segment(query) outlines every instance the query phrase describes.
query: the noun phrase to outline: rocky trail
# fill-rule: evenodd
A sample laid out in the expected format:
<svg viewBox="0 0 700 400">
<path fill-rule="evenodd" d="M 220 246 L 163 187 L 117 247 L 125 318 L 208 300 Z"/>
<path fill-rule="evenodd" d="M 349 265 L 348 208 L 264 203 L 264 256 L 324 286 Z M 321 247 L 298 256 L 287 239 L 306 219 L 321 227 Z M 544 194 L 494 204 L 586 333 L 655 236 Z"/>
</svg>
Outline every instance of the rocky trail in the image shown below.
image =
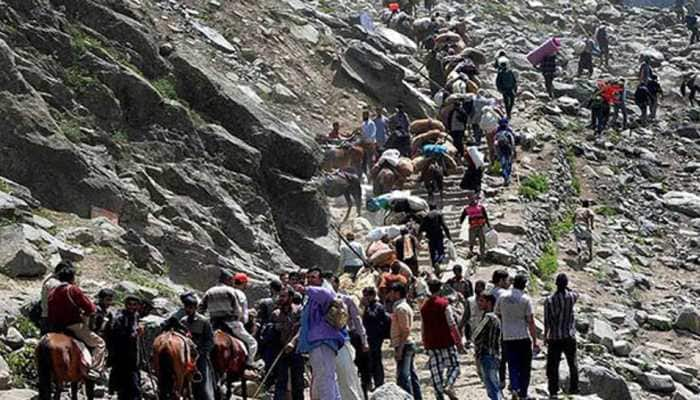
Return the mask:
<svg viewBox="0 0 700 400">
<path fill-rule="evenodd" d="M 329 225 L 344 215 L 343 202 L 327 201 L 317 181 L 322 152 L 312 138 L 327 132 L 332 121 L 340 121 L 343 132 L 356 128 L 362 107 L 382 105 L 390 111 L 401 100 L 412 118 L 435 116 L 423 50 L 419 51 L 411 24 L 387 19 L 379 3 L 367 1 L 242 0 L 0 0 L 0 357 L 0 400 L 32 399 L 37 378 L 31 360 L 38 333 L 25 315 L 40 290 L 42 278 L 62 258 L 79 263 L 81 285 L 91 296 L 104 286 L 152 299 L 157 311 L 146 323 L 153 328 L 176 306 L 177 295 L 187 288 L 202 290 L 213 282 L 220 267 L 246 272 L 252 277 L 251 301 L 263 295 L 264 284 L 277 272 L 318 265 L 332 269 L 337 265 L 337 237 Z M 542 320 L 542 303 L 557 271 L 567 272 L 580 296 L 577 320 L 583 395 L 592 400 L 664 399 L 697 400 L 700 392 L 700 108 L 689 106 L 678 90 L 681 80 L 700 65 L 700 44 L 688 46 L 686 29 L 669 9 L 631 7 L 614 0 L 561 1 L 513 0 L 466 3 L 439 0 L 436 11 L 467 29 L 468 46 L 487 60 L 481 67 L 482 89 L 495 98 L 493 55 L 504 49 L 521 81 L 512 126 L 524 139 L 511 187 L 502 187 L 501 178 L 485 175 L 483 187 L 487 209 L 501 241 L 482 267 L 474 266 L 473 279 L 488 279 L 496 267 L 529 273 L 539 327 Z M 629 96 L 631 129 L 608 128 L 600 138 L 585 128 L 591 115 L 585 106 L 598 79 L 625 77 L 633 94 L 641 55 L 649 55 L 665 92 L 656 122 L 645 126 L 638 125 L 639 110 Z M 613 57 L 608 67 L 597 67 L 591 79 L 575 76 L 578 61 L 572 44 L 593 32 L 602 21 L 608 23 Z M 581 198 L 592 199 L 596 213 L 595 258 L 586 265 L 576 264 L 570 215 Z M 541 77 L 524 56 L 551 35 L 562 38 L 561 70 L 554 84 L 555 100 L 546 98 Z M 445 215 L 455 238 L 464 198 L 457 173 L 446 180 Z M 485 395 L 469 354 L 461 356 L 460 399 L 484 399 Z M 544 353 L 534 361 L 532 395 L 545 398 Z M 428 399 L 432 395 L 424 353 L 415 361 Z M 386 349 L 387 382 L 394 379 L 392 353 Z M 360 26 L 361 11 L 373 18 L 375 31 Z M 345 226 L 361 232 L 367 225 L 350 220 Z M 425 248 L 420 255 L 421 268 L 431 268 Z M 413 194 L 425 195 L 420 185 L 407 185 Z M 467 246 L 459 243 L 458 254 L 466 256 Z M 417 17 L 426 17 L 426 10 L 418 6 Z"/>
</svg>

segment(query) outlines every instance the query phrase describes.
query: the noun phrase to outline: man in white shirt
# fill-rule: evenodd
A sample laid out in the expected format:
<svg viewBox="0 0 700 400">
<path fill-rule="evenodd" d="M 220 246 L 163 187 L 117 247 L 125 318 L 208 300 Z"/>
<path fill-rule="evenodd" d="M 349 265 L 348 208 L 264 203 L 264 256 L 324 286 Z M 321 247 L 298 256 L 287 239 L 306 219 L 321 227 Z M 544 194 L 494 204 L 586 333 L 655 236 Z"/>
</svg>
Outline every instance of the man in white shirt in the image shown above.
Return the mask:
<svg viewBox="0 0 700 400">
<path fill-rule="evenodd" d="M 343 242 L 340 247 L 340 255 L 339 268 L 342 273 L 347 273 L 351 274 L 354 280 L 358 271 L 364 266 L 366 258 L 365 251 L 361 244 L 355 241 L 355 236 L 353 232 L 348 232 L 346 235 L 346 242 Z"/>
<path fill-rule="evenodd" d="M 365 154 L 364 155 L 362 167 L 362 173 L 369 175 L 369 170 L 372 166 L 375 157 L 376 149 L 376 127 L 373 121 L 371 120 L 369 111 L 363 111 L 361 129 L 362 133 L 361 142 Z"/>
<path fill-rule="evenodd" d="M 513 289 L 501 295 L 496 304 L 495 313 L 502 319 L 503 353 L 507 361 L 512 391 L 520 399 L 527 399 L 531 373 L 533 353 L 539 352 L 537 341 L 532 302 L 529 296 L 524 293 L 528 279 L 527 275 L 521 273 L 514 278 Z"/>
</svg>

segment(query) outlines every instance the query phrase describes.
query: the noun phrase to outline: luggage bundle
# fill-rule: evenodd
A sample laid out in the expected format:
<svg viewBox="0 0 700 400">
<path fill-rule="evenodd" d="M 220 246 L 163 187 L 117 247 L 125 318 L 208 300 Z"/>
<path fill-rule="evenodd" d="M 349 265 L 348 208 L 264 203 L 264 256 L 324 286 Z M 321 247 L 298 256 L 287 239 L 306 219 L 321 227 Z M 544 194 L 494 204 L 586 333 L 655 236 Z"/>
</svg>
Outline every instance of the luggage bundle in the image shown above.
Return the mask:
<svg viewBox="0 0 700 400">
<path fill-rule="evenodd" d="M 409 129 L 411 135 L 419 135 L 426 132 L 433 130 L 445 131 L 445 127 L 443 123 L 438 120 L 429 118 L 427 119 L 423 119 L 417 120 L 412 122 Z"/>
<path fill-rule="evenodd" d="M 538 47 L 532 50 L 526 57 L 529 62 L 534 66 L 538 66 L 547 57 L 559 52 L 561 46 L 561 42 L 559 38 L 553 37 L 546 41 Z"/>
<path fill-rule="evenodd" d="M 412 150 L 413 153 L 417 153 L 418 149 L 422 149 L 424 145 L 428 144 L 439 143 L 443 143 L 451 140 L 448 134 L 443 131 L 435 129 L 418 135 L 413 138 L 411 142 Z"/>
</svg>

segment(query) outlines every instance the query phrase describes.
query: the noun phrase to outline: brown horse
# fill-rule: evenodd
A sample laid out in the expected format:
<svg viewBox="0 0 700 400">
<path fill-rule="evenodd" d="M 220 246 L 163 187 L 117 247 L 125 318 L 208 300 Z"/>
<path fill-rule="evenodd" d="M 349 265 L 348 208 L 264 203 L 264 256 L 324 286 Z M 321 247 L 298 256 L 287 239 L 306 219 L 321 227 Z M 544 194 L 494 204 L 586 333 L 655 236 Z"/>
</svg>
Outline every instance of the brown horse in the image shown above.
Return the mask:
<svg viewBox="0 0 700 400">
<path fill-rule="evenodd" d="M 153 352 L 151 361 L 152 367 L 158 383 L 158 400 L 176 400 L 192 398 L 192 383 L 196 370 L 196 361 L 198 356 L 192 342 L 184 336 L 174 331 L 166 331 L 155 338 L 153 345 Z"/>
<path fill-rule="evenodd" d="M 232 393 L 232 385 L 235 380 L 241 380 L 242 399 L 247 400 L 247 388 L 245 372 L 246 368 L 247 353 L 246 348 L 243 342 L 221 330 L 217 330 L 214 334 L 214 347 L 211 354 L 212 362 L 216 376 L 216 381 L 215 390 L 216 400 L 230 400 Z M 226 394 L 222 398 L 221 387 L 224 383 L 226 387 Z"/>
<path fill-rule="evenodd" d="M 35 352 L 38 369 L 39 381 L 39 400 L 51 400 L 52 396 L 54 400 L 60 400 L 63 388 L 66 383 L 71 383 L 71 400 L 77 400 L 79 384 L 84 384 L 87 399 L 92 400 L 94 396 L 94 382 L 87 379 L 87 367 L 83 365 L 81 351 L 74 339 L 64 334 L 58 333 L 49 333 L 40 340 Z"/>
<path fill-rule="evenodd" d="M 424 185 L 428 196 L 428 202 L 431 203 L 434 201 L 434 193 L 438 192 L 440 196 L 440 206 L 442 205 L 444 198 L 444 181 L 445 169 L 442 162 L 434 158 L 429 165 L 425 167 L 421 173 L 420 178 Z"/>
<path fill-rule="evenodd" d="M 389 168 L 382 168 L 376 175 L 373 182 L 373 192 L 374 196 L 379 196 L 390 192 L 393 190 L 398 189 L 400 190 L 403 186 L 403 180 L 397 173 L 393 171 Z"/>
<path fill-rule="evenodd" d="M 324 158 L 321 165 L 322 170 L 326 171 L 330 171 L 338 169 L 343 170 L 352 170 L 357 173 L 361 172 L 365 152 L 362 147 L 358 145 L 353 145 L 349 147 L 335 147 L 327 149 L 324 154 Z"/>
</svg>

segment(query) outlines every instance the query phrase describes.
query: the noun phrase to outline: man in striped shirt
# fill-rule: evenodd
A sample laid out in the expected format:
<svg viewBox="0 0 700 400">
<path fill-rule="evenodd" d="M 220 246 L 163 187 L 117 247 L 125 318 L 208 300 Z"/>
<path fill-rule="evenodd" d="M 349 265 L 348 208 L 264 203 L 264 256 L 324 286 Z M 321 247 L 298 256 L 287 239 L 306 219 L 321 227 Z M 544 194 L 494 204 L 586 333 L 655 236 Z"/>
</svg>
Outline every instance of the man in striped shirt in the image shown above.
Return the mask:
<svg viewBox="0 0 700 400">
<path fill-rule="evenodd" d="M 546 299 L 544 307 L 545 341 L 548 346 L 547 363 L 547 373 L 550 398 L 557 398 L 559 387 L 559 368 L 562 352 L 565 356 L 570 370 L 570 384 L 569 393 L 574 394 L 578 392 L 578 384 L 579 378 L 576 357 L 576 345 L 575 312 L 574 308 L 578 297 L 576 293 L 568 289 L 568 276 L 562 272 L 556 279 L 557 291 Z"/>
<path fill-rule="evenodd" d="M 503 398 L 500 385 L 499 372 L 501 349 L 501 326 L 499 318 L 493 311 L 496 300 L 494 296 L 489 292 L 485 292 L 477 295 L 478 306 L 483 314 L 483 318 L 480 321 L 474 328 L 474 349 L 476 365 L 479 370 L 479 374 L 486 387 L 487 393 L 490 400 L 502 400 Z"/>
</svg>

